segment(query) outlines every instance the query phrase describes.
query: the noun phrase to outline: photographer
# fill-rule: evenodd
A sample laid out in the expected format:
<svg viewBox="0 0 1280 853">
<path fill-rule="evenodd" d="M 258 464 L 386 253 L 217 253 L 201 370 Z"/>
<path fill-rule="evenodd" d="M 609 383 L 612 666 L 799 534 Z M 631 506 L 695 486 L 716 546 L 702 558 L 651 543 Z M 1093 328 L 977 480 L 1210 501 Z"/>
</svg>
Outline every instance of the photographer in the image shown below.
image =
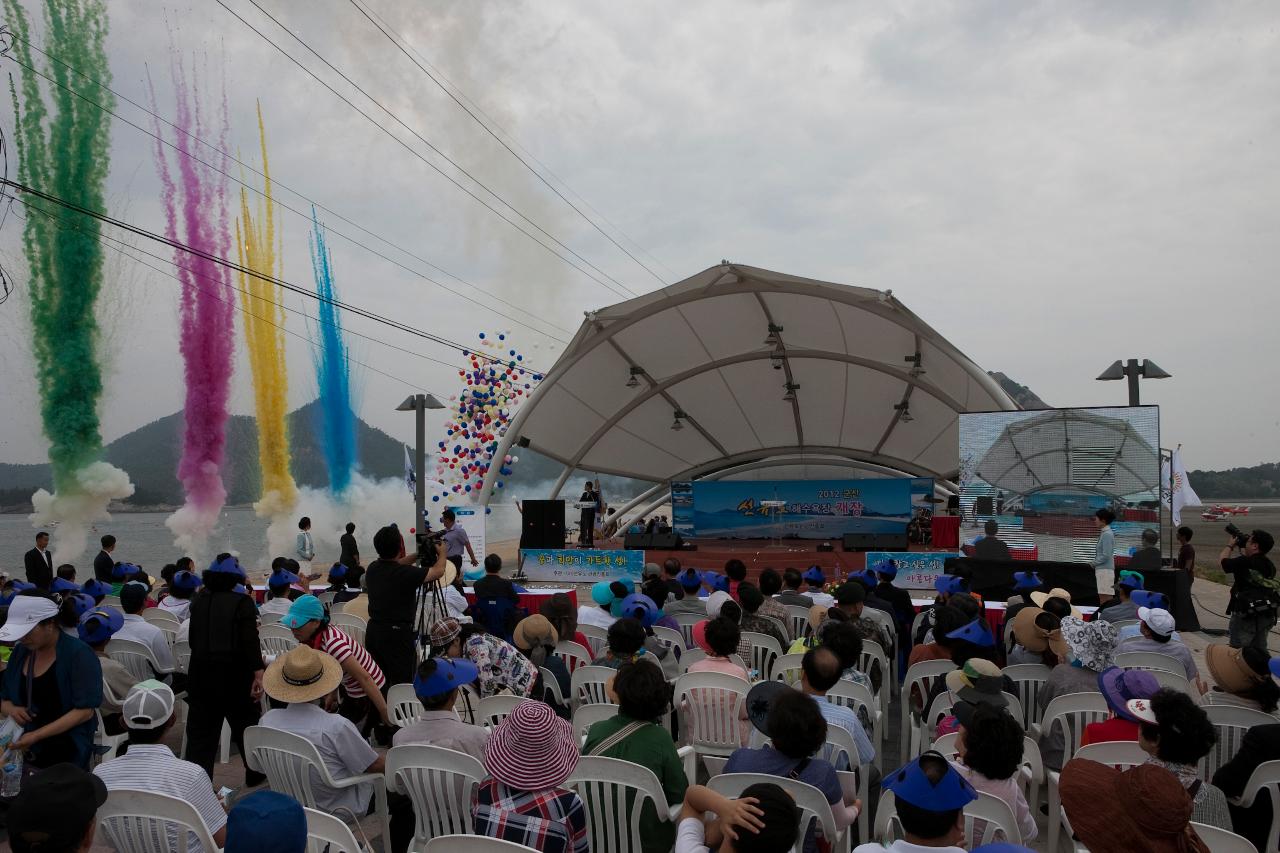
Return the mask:
<svg viewBox="0 0 1280 853">
<path fill-rule="evenodd" d="M 1276 568 L 1267 556 L 1274 544 L 1273 536 L 1264 530 L 1255 530 L 1247 536 L 1232 525 L 1228 525 L 1227 532 L 1230 538 L 1220 555 L 1221 568 L 1234 577 L 1227 612 L 1230 617 L 1229 630 L 1229 644 L 1237 649 L 1251 646 L 1266 650 L 1268 633 L 1277 623 L 1277 611 L 1280 607 L 1280 595 L 1275 584 Z"/>
<path fill-rule="evenodd" d="M 365 578 L 368 601 L 369 620 L 366 632 L 365 646 L 386 677 L 386 686 L 412 682 L 418 659 L 414 647 L 419 588 L 444 576 L 447 561 L 445 549 L 437 543 L 434 547 L 434 564 L 427 567 L 414 555 L 397 558 L 400 547 L 400 533 L 393 527 L 384 527 L 375 534 L 374 546 L 379 558 L 368 565 Z M 431 614 L 428 619 L 439 618 L 445 614 Z"/>
</svg>

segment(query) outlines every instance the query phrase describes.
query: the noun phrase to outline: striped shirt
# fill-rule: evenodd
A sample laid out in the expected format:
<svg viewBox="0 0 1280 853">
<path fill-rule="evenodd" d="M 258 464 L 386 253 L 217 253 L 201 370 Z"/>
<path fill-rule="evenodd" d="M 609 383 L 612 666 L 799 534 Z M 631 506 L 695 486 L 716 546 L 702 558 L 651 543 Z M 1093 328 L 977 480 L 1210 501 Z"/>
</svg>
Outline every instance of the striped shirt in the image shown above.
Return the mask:
<svg viewBox="0 0 1280 853">
<path fill-rule="evenodd" d="M 159 744 L 131 744 L 126 754 L 100 764 L 93 770 L 109 790 L 128 790 L 152 792 L 175 797 L 191 805 L 198 812 L 211 836 L 224 827 L 227 821 L 226 814 L 214 791 L 209 777 L 199 765 L 177 758 L 167 745 Z M 194 834 L 189 834 L 186 849 L 191 853 L 200 853 L 203 849 Z M 167 849 L 175 850 L 179 848 L 176 830 L 170 825 Z"/>
<path fill-rule="evenodd" d="M 491 777 L 482 781 L 473 800 L 474 833 L 521 844 L 546 853 L 588 853 L 589 849 L 585 807 L 580 797 L 572 791 L 558 788 L 539 791 L 527 791 L 511 788 Z"/>
<path fill-rule="evenodd" d="M 341 664 L 349 658 L 354 657 L 357 664 L 368 673 L 380 691 L 385 685 L 385 677 L 379 666 L 375 663 L 366 648 L 334 625 L 327 625 L 314 634 L 310 642 L 311 647 L 330 655 Z M 342 684 L 345 693 L 352 698 L 361 698 L 367 695 L 358 681 L 344 673 Z"/>
</svg>

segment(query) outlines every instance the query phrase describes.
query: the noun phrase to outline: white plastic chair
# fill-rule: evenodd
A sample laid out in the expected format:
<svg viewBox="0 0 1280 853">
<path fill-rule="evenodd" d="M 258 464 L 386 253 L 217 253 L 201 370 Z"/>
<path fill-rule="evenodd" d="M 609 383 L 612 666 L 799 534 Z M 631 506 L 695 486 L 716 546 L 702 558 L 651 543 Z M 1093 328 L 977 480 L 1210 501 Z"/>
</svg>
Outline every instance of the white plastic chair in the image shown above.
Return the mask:
<svg viewBox="0 0 1280 853">
<path fill-rule="evenodd" d="M 1241 795 L 1235 803 L 1244 808 L 1250 808 L 1261 793 L 1265 792 L 1270 798 L 1272 816 L 1267 839 L 1267 848 L 1269 852 L 1278 848 L 1277 842 L 1280 837 L 1280 760 L 1262 762 L 1252 773 Z"/>
<path fill-rule="evenodd" d="M 525 701 L 525 697 L 509 695 L 495 695 L 481 699 L 476 714 L 480 725 L 487 727 L 491 730 L 496 729 L 505 717 L 513 711 L 516 706 Z"/>
<path fill-rule="evenodd" d="M 971 849 L 996 841 L 998 834 L 1002 834 L 1004 840 L 1011 844 L 1022 845 L 1022 838 L 1020 828 L 1011 808 L 1005 801 L 988 793 L 979 791 L 977 800 L 971 802 L 964 807 L 964 836 Z"/>
<path fill-rule="evenodd" d="M 1182 662 L 1176 657 L 1162 653 L 1152 652 L 1122 652 L 1114 655 L 1114 665 L 1125 669 L 1164 670 L 1186 676 L 1185 668 Z"/>
<path fill-rule="evenodd" d="M 906 764 L 911 744 L 907 734 L 910 730 L 912 717 L 919 717 L 923 709 L 913 708 L 913 694 L 918 694 L 922 703 L 928 695 L 935 679 L 956 668 L 955 664 L 949 660 L 926 660 L 908 668 L 902 687 L 900 703 L 900 764 Z"/>
<path fill-rule="evenodd" d="M 1072 758 L 1080 758 L 1111 766 L 1122 770 L 1145 763 L 1148 756 L 1135 741 L 1103 742 L 1076 748 L 1072 754 L 1070 738 L 1068 738 L 1068 750 L 1064 754 L 1064 764 Z M 1048 771 L 1049 791 L 1048 816 L 1049 840 L 1048 850 L 1054 851 L 1061 832 L 1066 830 L 1066 836 L 1070 838 L 1070 823 L 1061 804 L 1059 785 L 1061 771 Z M 1051 701 L 1050 710 L 1059 699 L 1091 694 L 1070 694 Z M 1046 712 L 1046 726 L 1050 716 Z"/>
<path fill-rule="evenodd" d="M 892 693 L 893 671 L 889 663 L 889 658 L 883 646 L 873 640 L 864 640 L 858 668 L 874 685 L 875 681 L 873 675 L 877 670 L 880 674 L 880 687 L 878 691 L 873 689 L 883 715 L 888 715 L 890 698 Z"/>
<path fill-rule="evenodd" d="M 700 757 L 715 756 L 727 758 L 734 750 L 742 746 L 742 710 L 750 683 L 735 676 L 711 672 L 685 673 L 674 684 L 674 704 L 680 716 L 680 730 L 688 743 Z"/>
<path fill-rule="evenodd" d="M 259 619 L 260 627 L 271 624 L 279 624 L 284 614 L 277 612 L 259 612 Z"/>
<path fill-rule="evenodd" d="M 98 607 L 111 607 L 122 611 L 122 605 L 119 595 L 108 595 L 104 596 Z"/>
<path fill-rule="evenodd" d="M 706 614 L 686 613 L 676 613 L 671 615 L 679 625 L 684 641 L 685 648 L 692 651 L 696 646 L 693 639 L 692 630 L 695 625 L 707 619 Z"/>
<path fill-rule="evenodd" d="M 97 720 L 97 728 L 94 735 L 94 743 L 96 748 L 105 750 L 98 757 L 98 761 L 102 762 L 110 760 L 118 755 L 118 749 L 128 741 L 128 731 L 115 735 L 106 734 L 102 715 L 100 709 L 94 710 Z M 103 687 L 104 697 L 111 692 L 104 678 Z"/>
<path fill-rule="evenodd" d="M 872 693 L 868 686 L 841 679 L 827 692 L 826 697 L 830 702 L 847 707 L 860 718 L 863 710 L 871 723 L 869 738 L 876 751 L 873 763 L 878 767 L 882 767 L 882 754 L 885 731 L 884 719 Z M 858 764 L 856 757 L 852 764 Z"/>
<path fill-rule="evenodd" d="M 574 708 L 582 704 L 593 703 L 608 703 L 612 701 L 607 692 L 607 682 L 616 675 L 617 670 L 603 666 L 585 666 L 577 669 L 571 674 L 571 702 Z"/>
<path fill-rule="evenodd" d="M 107 801 L 97 810 L 96 819 L 108 844 L 123 853 L 186 853 L 197 848 L 190 844 L 192 837 L 208 853 L 219 851 L 206 824 L 194 806 L 182 799 L 147 791 L 117 789 L 109 791 Z"/>
<path fill-rule="evenodd" d="M 465 753 L 425 744 L 410 744 L 394 747 L 386 753 L 385 776 L 387 789 L 408 796 L 412 802 L 415 819 L 414 837 L 409 849 L 416 852 L 431 848 L 430 841 L 439 837 L 473 833 L 471 802 L 480 783 L 488 775 L 480 761 Z"/>
<path fill-rule="evenodd" d="M 1245 733 L 1253 726 L 1275 724 L 1276 718 L 1271 715 L 1257 709 L 1225 705 L 1205 705 L 1203 709 L 1216 730 L 1218 736 L 1214 746 L 1209 753 L 1199 764 L 1199 778 L 1210 780 L 1221 766 L 1227 763 L 1239 752 Z"/>
<path fill-rule="evenodd" d="M 308 846 L 308 853 L 363 853 L 364 847 L 356 839 L 350 828 L 339 818 L 324 812 L 308 808 L 303 808 L 307 824 Z"/>
<path fill-rule="evenodd" d="M 661 784 L 653 771 L 646 767 L 619 759 L 597 756 L 583 756 L 564 785 L 578 794 L 586 807 L 588 836 L 592 853 L 639 853 L 642 849 L 640 834 L 645 803 L 651 803 L 659 821 L 666 822 L 673 820 L 679 815 L 683 803 L 668 806 Z"/>
<path fill-rule="evenodd" d="M 860 618 L 876 623 L 883 635 L 888 640 L 888 645 L 880 644 L 886 654 L 888 665 L 886 680 L 892 688 L 896 688 L 898 675 L 897 652 L 897 628 L 895 620 L 891 614 L 877 608 L 865 607 Z"/>
<path fill-rule="evenodd" d="M 831 807 L 823 793 L 814 787 L 794 779 L 755 773 L 731 773 L 718 775 L 709 779 L 707 786 L 721 795 L 732 798 L 738 798 L 745 789 L 755 784 L 766 783 L 780 786 L 792 796 L 801 812 L 797 836 L 793 851 L 803 851 L 804 839 L 811 824 L 816 821 L 823 837 L 828 840 L 834 850 L 848 851 L 851 845 L 848 829 L 837 831 Z"/>
<path fill-rule="evenodd" d="M 1032 737 L 1024 737 L 1019 781 L 1032 814 L 1038 813 L 1040 788 L 1046 780 L 1044 768 L 1037 742 Z M 950 760 L 958 760 L 958 751 L 956 747 L 959 732 L 952 732 L 936 739 L 930 747 Z"/>
<path fill-rule="evenodd" d="M 686 648 L 682 632 L 668 627 L 656 625 L 652 627 L 653 636 L 669 649 L 678 649 L 682 654 Z"/>
<path fill-rule="evenodd" d="M 175 631 L 181 625 L 181 620 L 169 611 L 159 607 L 145 608 L 140 614 L 145 621 L 151 624 L 158 625 L 170 624 Z"/>
<path fill-rule="evenodd" d="M 398 684 L 390 687 L 385 698 L 392 724 L 398 727 L 403 728 L 417 721 L 423 713 L 423 709 L 412 684 Z"/>
<path fill-rule="evenodd" d="M 299 644 L 290 629 L 278 624 L 265 624 L 258 627 L 259 641 L 264 655 L 279 655 L 286 654 Z"/>
<path fill-rule="evenodd" d="M 585 738 L 590 727 L 598 722 L 615 717 L 619 712 L 619 706 L 611 703 L 591 703 L 579 705 L 573 712 L 572 723 L 574 733 L 581 739 Z"/>
<path fill-rule="evenodd" d="M 108 657 L 122 664 L 132 676 L 139 680 L 155 679 L 166 674 L 167 670 L 161 668 L 150 646 L 145 643 L 126 639 L 113 639 L 107 642 L 106 651 Z"/>
<path fill-rule="evenodd" d="M 175 642 L 173 646 L 173 651 L 175 662 L 175 671 L 185 673 L 188 671 L 191 655 L 191 650 L 189 642 Z"/>
<path fill-rule="evenodd" d="M 1212 853 L 1258 853 L 1257 848 L 1247 839 L 1233 832 L 1214 826 L 1193 821 L 1190 825 Z"/>
<path fill-rule="evenodd" d="M 607 645 L 607 630 L 598 626 L 579 624 L 578 631 L 587 639 L 590 646 L 589 650 L 593 659 L 597 658 L 603 654 Z"/>
<path fill-rule="evenodd" d="M 1013 682 L 1023 713 L 1019 721 L 1025 730 L 1030 731 L 1032 726 L 1040 722 L 1038 699 L 1039 691 L 1047 681 L 1052 669 L 1044 664 L 1015 664 L 1004 668 L 1002 674 Z"/>
<path fill-rule="evenodd" d="M 537 849 L 512 842 L 480 835 L 450 835 L 434 838 L 426 845 L 424 853 L 494 853 L 528 853 Z"/>
<path fill-rule="evenodd" d="M 772 678 L 793 685 L 799 684 L 802 676 L 802 667 L 803 653 L 782 654 L 774 661 L 772 674 Z"/>
<path fill-rule="evenodd" d="M 802 638 L 808 625 L 809 608 L 798 605 L 783 605 L 788 615 L 791 631 L 791 636 L 796 639 Z"/>
<path fill-rule="evenodd" d="M 317 786 L 340 790 L 354 787 L 364 783 L 372 783 L 375 795 L 375 811 L 381 823 L 384 850 L 390 853 L 389 820 L 385 780 L 382 774 L 365 773 L 338 780 L 333 778 L 314 744 L 298 735 L 262 726 L 250 726 L 244 731 L 245 762 L 249 768 L 265 774 L 268 778 L 271 789 L 289 795 L 308 808 L 317 808 L 314 791 Z"/>
<path fill-rule="evenodd" d="M 761 680 L 769 680 L 772 676 L 772 671 L 776 661 L 782 656 L 783 650 L 777 640 L 769 635 L 755 632 L 742 632 L 742 637 L 747 640 L 751 648 L 751 660 L 748 667 L 748 672 L 755 671 Z"/>
<path fill-rule="evenodd" d="M 339 628 L 357 643 L 363 646 L 367 628 L 367 621 L 360 617 L 352 614 L 338 613 L 331 613 L 331 624 Z"/>
<path fill-rule="evenodd" d="M 590 651 L 573 640 L 561 640 L 556 644 L 555 652 L 565 663 L 567 668 L 571 674 L 579 667 L 589 665 L 593 659 Z"/>
<path fill-rule="evenodd" d="M 549 691 L 555 704 L 564 707 L 568 707 L 568 701 L 561 691 L 560 684 L 554 673 L 553 673 L 546 667 L 539 667 L 539 670 L 544 688 Z"/>
<path fill-rule="evenodd" d="M 869 803 L 869 784 L 870 774 L 865 766 L 861 764 L 856 744 L 851 734 L 843 728 L 835 725 L 828 725 L 827 741 L 819 753 L 820 757 L 839 767 L 845 763 L 851 770 L 837 771 L 838 775 L 845 774 L 853 774 L 856 798 L 865 804 Z M 858 818 L 860 836 L 866 839 L 869 820 L 869 808 L 863 808 Z M 844 756 L 843 763 L 840 756 Z"/>
<path fill-rule="evenodd" d="M 677 676 L 684 675 L 693 663 L 706 659 L 708 656 L 704 650 L 696 647 L 692 647 L 687 649 L 682 655 L 678 663 L 676 670 Z"/>
<path fill-rule="evenodd" d="M 1190 682 L 1183 673 L 1169 671 L 1161 669 L 1149 669 L 1148 672 L 1154 677 L 1161 688 L 1167 688 L 1177 690 L 1196 698 L 1200 695 L 1197 689 L 1194 693 Z"/>
</svg>

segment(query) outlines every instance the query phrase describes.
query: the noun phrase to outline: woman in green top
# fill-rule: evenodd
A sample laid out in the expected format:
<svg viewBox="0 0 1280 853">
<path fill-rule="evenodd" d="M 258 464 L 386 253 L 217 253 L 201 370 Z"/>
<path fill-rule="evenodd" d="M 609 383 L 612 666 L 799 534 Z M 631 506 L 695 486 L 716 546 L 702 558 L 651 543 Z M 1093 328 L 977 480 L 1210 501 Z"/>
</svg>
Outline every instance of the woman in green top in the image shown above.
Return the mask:
<svg viewBox="0 0 1280 853">
<path fill-rule="evenodd" d="M 610 688 L 610 694 L 620 707 L 617 716 L 594 724 L 589 730 L 581 754 L 621 759 L 653 770 L 663 790 L 668 806 L 681 803 L 689 784 L 670 732 L 657 721 L 670 709 L 672 691 L 660 668 L 653 662 L 642 659 L 620 666 Z M 641 840 L 643 853 L 668 853 L 674 844 L 676 827 L 674 822 L 659 819 L 651 803 L 646 803 L 642 813 Z"/>
</svg>

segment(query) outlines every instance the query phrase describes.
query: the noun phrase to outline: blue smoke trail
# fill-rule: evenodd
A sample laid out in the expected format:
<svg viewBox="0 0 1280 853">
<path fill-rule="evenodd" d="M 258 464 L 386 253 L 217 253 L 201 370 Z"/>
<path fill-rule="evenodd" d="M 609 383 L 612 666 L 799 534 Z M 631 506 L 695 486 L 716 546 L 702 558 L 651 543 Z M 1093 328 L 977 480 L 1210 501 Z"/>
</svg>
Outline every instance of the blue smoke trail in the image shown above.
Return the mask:
<svg viewBox="0 0 1280 853">
<path fill-rule="evenodd" d="M 344 342 L 339 312 L 332 301 L 336 299 L 330 255 L 325 240 L 325 232 L 313 207 L 313 230 L 309 240 L 317 294 L 321 300 L 318 318 L 321 347 L 315 355 L 315 361 L 324 443 L 323 449 L 332 492 L 336 495 L 344 494 L 358 465 L 355 420 L 350 389 L 350 369 L 347 348 Z"/>
</svg>

